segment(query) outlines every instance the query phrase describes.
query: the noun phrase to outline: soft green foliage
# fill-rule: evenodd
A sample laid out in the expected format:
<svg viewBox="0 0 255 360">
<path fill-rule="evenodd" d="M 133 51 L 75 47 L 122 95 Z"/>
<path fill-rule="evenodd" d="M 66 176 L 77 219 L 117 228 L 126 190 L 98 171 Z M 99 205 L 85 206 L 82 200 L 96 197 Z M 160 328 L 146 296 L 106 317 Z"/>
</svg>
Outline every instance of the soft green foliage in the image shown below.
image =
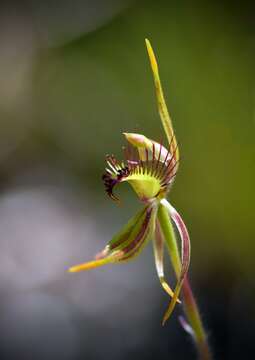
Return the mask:
<svg viewBox="0 0 255 360">
<path fill-rule="evenodd" d="M 146 128 L 148 137 L 161 140 L 161 128 L 155 120 L 157 110 L 151 87 L 151 79 L 142 43 L 145 36 L 151 37 L 160 58 L 161 71 L 164 75 L 163 86 L 167 84 L 165 95 L 173 118 L 179 120 L 174 124 L 180 140 L 183 159 L 173 194 L 174 201 L 184 213 L 189 225 L 195 250 L 192 261 L 194 274 L 203 271 L 205 266 L 209 272 L 225 263 L 226 255 L 229 265 L 252 281 L 254 273 L 253 254 L 255 250 L 253 216 L 255 167 L 254 162 L 254 82 L 255 76 L 253 36 L 249 24 L 240 22 L 237 9 L 233 7 L 231 11 L 219 2 L 202 3 L 195 5 L 190 2 L 167 4 L 163 2 L 139 1 L 127 11 L 118 16 L 105 26 L 60 49 L 53 49 L 45 56 L 41 56 L 33 86 L 34 102 L 34 112 L 43 122 L 34 125 L 42 134 L 42 123 L 47 143 L 52 144 L 63 151 L 63 161 L 80 176 L 83 183 L 91 182 L 90 188 L 97 196 L 101 191 L 101 183 L 98 174 L 103 165 L 103 156 L 105 152 L 105 141 L 111 145 L 111 151 L 118 154 L 123 139 L 115 137 L 120 129 L 124 131 L 139 131 Z M 125 200 L 127 217 L 134 206 L 123 186 L 121 192 Z M 98 144 L 94 148 L 94 138 L 91 133 L 100 120 L 96 135 Z M 117 217 L 119 210 L 111 209 Z"/>
</svg>

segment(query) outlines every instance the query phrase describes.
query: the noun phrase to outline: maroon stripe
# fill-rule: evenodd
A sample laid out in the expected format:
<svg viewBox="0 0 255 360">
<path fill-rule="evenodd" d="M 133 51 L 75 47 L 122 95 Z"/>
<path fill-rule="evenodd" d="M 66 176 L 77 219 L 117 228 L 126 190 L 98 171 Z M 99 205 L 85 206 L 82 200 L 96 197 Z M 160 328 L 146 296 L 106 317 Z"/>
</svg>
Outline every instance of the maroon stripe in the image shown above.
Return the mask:
<svg viewBox="0 0 255 360">
<path fill-rule="evenodd" d="M 137 246 L 137 245 L 141 246 L 145 237 L 146 230 L 148 229 L 148 225 L 151 218 L 152 209 L 151 208 L 147 211 L 146 212 L 146 216 L 144 221 L 139 232 L 136 236 L 134 240 L 126 247 L 123 249 L 121 250 L 128 255 L 122 257 L 120 261 L 125 260 L 132 256 L 133 254 L 133 252 L 132 252 Z"/>
<path fill-rule="evenodd" d="M 148 161 L 149 163 L 148 156 L 148 150 L 146 147 L 146 164 L 148 168 Z"/>
<path fill-rule="evenodd" d="M 165 166 L 166 162 L 166 161 L 170 152 L 170 149 L 168 150 L 163 163 L 162 164 L 158 174 L 159 178 L 161 178 L 163 176 L 166 165 Z"/>
<path fill-rule="evenodd" d="M 110 250 L 112 250 L 119 246 L 120 245 L 125 241 L 127 240 L 130 234 L 133 229 L 133 228 L 138 222 L 144 214 L 144 213 L 146 210 L 146 208 L 145 208 L 135 222 L 133 226 L 133 227 L 128 230 L 127 231 L 123 236 L 123 237 L 120 238 L 118 242 L 117 240 L 114 244 L 110 245 Z"/>
<path fill-rule="evenodd" d="M 170 182 L 171 179 L 176 175 L 177 171 L 177 169 L 175 172 L 176 165 L 178 164 L 178 160 L 177 162 L 175 162 L 173 166 L 172 165 L 171 169 L 169 169 L 167 173 L 165 173 L 163 177 L 164 181 L 164 182 L 168 183 L 166 182 Z"/>
<path fill-rule="evenodd" d="M 155 157 L 155 145 L 153 142 L 152 147 L 152 160 L 150 166 L 151 164 L 151 169 L 150 174 L 153 175 L 154 166 L 153 168 Z"/>
<path fill-rule="evenodd" d="M 173 209 L 171 213 L 171 217 L 175 223 L 176 226 L 179 232 L 182 242 L 182 265 L 180 277 L 179 281 L 180 281 L 184 278 L 188 271 L 190 260 L 190 240 L 188 231 L 179 213 L 174 209 Z"/>
<path fill-rule="evenodd" d="M 158 176 L 158 174 L 157 174 L 160 161 L 161 153 L 162 149 L 162 145 L 160 142 L 160 148 L 158 157 L 156 166 L 155 171 L 155 176 Z"/>
</svg>

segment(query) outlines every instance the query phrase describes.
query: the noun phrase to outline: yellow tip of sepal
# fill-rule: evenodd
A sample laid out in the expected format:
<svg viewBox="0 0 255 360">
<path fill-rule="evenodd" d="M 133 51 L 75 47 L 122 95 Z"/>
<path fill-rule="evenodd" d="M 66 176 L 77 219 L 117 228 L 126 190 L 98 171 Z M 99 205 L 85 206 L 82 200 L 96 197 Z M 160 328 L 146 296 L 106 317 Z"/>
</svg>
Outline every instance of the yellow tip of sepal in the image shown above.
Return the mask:
<svg viewBox="0 0 255 360">
<path fill-rule="evenodd" d="M 151 65 L 153 72 L 158 73 L 158 67 L 156 58 L 152 47 L 150 42 L 146 37 L 145 41 L 147 50 Z"/>
<path fill-rule="evenodd" d="M 178 303 L 178 298 L 182 285 L 182 281 L 181 281 L 179 282 L 178 282 L 175 289 L 173 298 L 171 300 L 167 310 L 164 315 L 162 322 L 162 325 L 166 324 L 165 323 L 170 317 L 175 307 L 176 303 L 177 301 Z"/>
<path fill-rule="evenodd" d="M 165 281 L 160 282 L 162 283 L 162 285 L 163 289 L 167 292 L 169 296 L 173 298 L 174 296 L 174 292 Z M 176 302 L 180 304 L 181 304 L 181 301 L 178 297 L 176 301 Z"/>
<path fill-rule="evenodd" d="M 89 270 L 111 263 L 116 261 L 116 258 L 111 257 L 107 257 L 107 258 L 95 260 L 81 264 L 73 266 L 68 269 L 68 272 L 72 273 Z"/>
</svg>

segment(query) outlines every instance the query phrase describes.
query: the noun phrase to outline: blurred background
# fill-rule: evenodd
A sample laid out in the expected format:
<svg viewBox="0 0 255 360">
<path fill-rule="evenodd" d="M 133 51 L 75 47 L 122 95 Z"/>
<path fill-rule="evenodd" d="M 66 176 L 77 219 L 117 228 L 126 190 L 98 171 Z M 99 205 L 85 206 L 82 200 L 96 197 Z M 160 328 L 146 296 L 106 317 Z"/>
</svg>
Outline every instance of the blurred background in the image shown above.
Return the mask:
<svg viewBox="0 0 255 360">
<path fill-rule="evenodd" d="M 183 216 L 190 231 L 192 242 L 191 279 L 213 350 L 215 359 L 245 359 L 254 356 L 255 313 L 254 298 L 254 246 L 255 104 L 255 2 L 215 1 L 179 1 L 83 0 L 39 1 L 0 1 L 0 293 L 0 359 L 39 359 L 69 360 L 92 359 L 196 359 L 192 342 L 181 328 L 176 317 L 182 312 L 180 306 L 163 329 L 160 322 L 169 300 L 158 283 L 150 244 L 135 262 L 101 268 L 87 273 L 69 274 L 65 271 L 69 266 L 91 259 L 140 206 L 131 190 L 125 184 L 117 190 L 123 202 L 120 207 L 106 197 L 101 179 L 105 164 L 104 155 L 111 152 L 121 159 L 121 148 L 124 144 L 123 131 L 140 132 L 158 141 L 162 141 L 163 133 L 157 112 L 152 79 L 144 43 L 145 36 L 151 40 L 159 60 L 162 82 L 180 145 L 181 166 L 169 199 Z M 166 262 L 169 278 L 173 280 L 170 265 Z"/>
</svg>

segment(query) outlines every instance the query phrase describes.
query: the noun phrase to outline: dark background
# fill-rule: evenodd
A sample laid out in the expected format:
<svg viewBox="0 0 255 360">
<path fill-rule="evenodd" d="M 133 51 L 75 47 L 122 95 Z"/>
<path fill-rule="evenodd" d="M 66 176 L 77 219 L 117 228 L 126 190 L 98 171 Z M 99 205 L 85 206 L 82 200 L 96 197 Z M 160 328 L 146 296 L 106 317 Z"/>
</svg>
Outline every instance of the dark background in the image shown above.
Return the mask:
<svg viewBox="0 0 255 360">
<path fill-rule="evenodd" d="M 190 339 L 182 330 L 177 319 L 180 307 L 163 329 L 161 321 L 168 299 L 158 283 L 150 245 L 135 262 L 120 266 L 111 266 L 81 274 L 67 274 L 68 266 L 91 259 L 140 206 L 131 190 L 125 184 L 117 190 L 122 199 L 121 207 L 110 201 L 104 192 L 101 176 L 104 170 L 104 156 L 109 152 L 121 158 L 121 147 L 124 143 L 122 131 L 139 132 L 158 141 L 162 140 L 163 134 L 156 108 L 152 78 L 144 44 L 145 36 L 150 39 L 158 56 L 162 81 L 180 145 L 181 166 L 169 199 L 183 216 L 191 233 L 192 251 L 190 276 L 206 327 L 215 359 L 246 359 L 254 357 L 255 314 L 254 299 L 254 204 L 255 56 L 255 7 L 253 2 L 213 1 L 122 1 L 118 0 L 32 1 L 0 2 L 0 293 L 0 359 L 55 359 L 195 359 L 196 355 Z M 165 263 L 171 277 L 170 265 Z"/>
</svg>

